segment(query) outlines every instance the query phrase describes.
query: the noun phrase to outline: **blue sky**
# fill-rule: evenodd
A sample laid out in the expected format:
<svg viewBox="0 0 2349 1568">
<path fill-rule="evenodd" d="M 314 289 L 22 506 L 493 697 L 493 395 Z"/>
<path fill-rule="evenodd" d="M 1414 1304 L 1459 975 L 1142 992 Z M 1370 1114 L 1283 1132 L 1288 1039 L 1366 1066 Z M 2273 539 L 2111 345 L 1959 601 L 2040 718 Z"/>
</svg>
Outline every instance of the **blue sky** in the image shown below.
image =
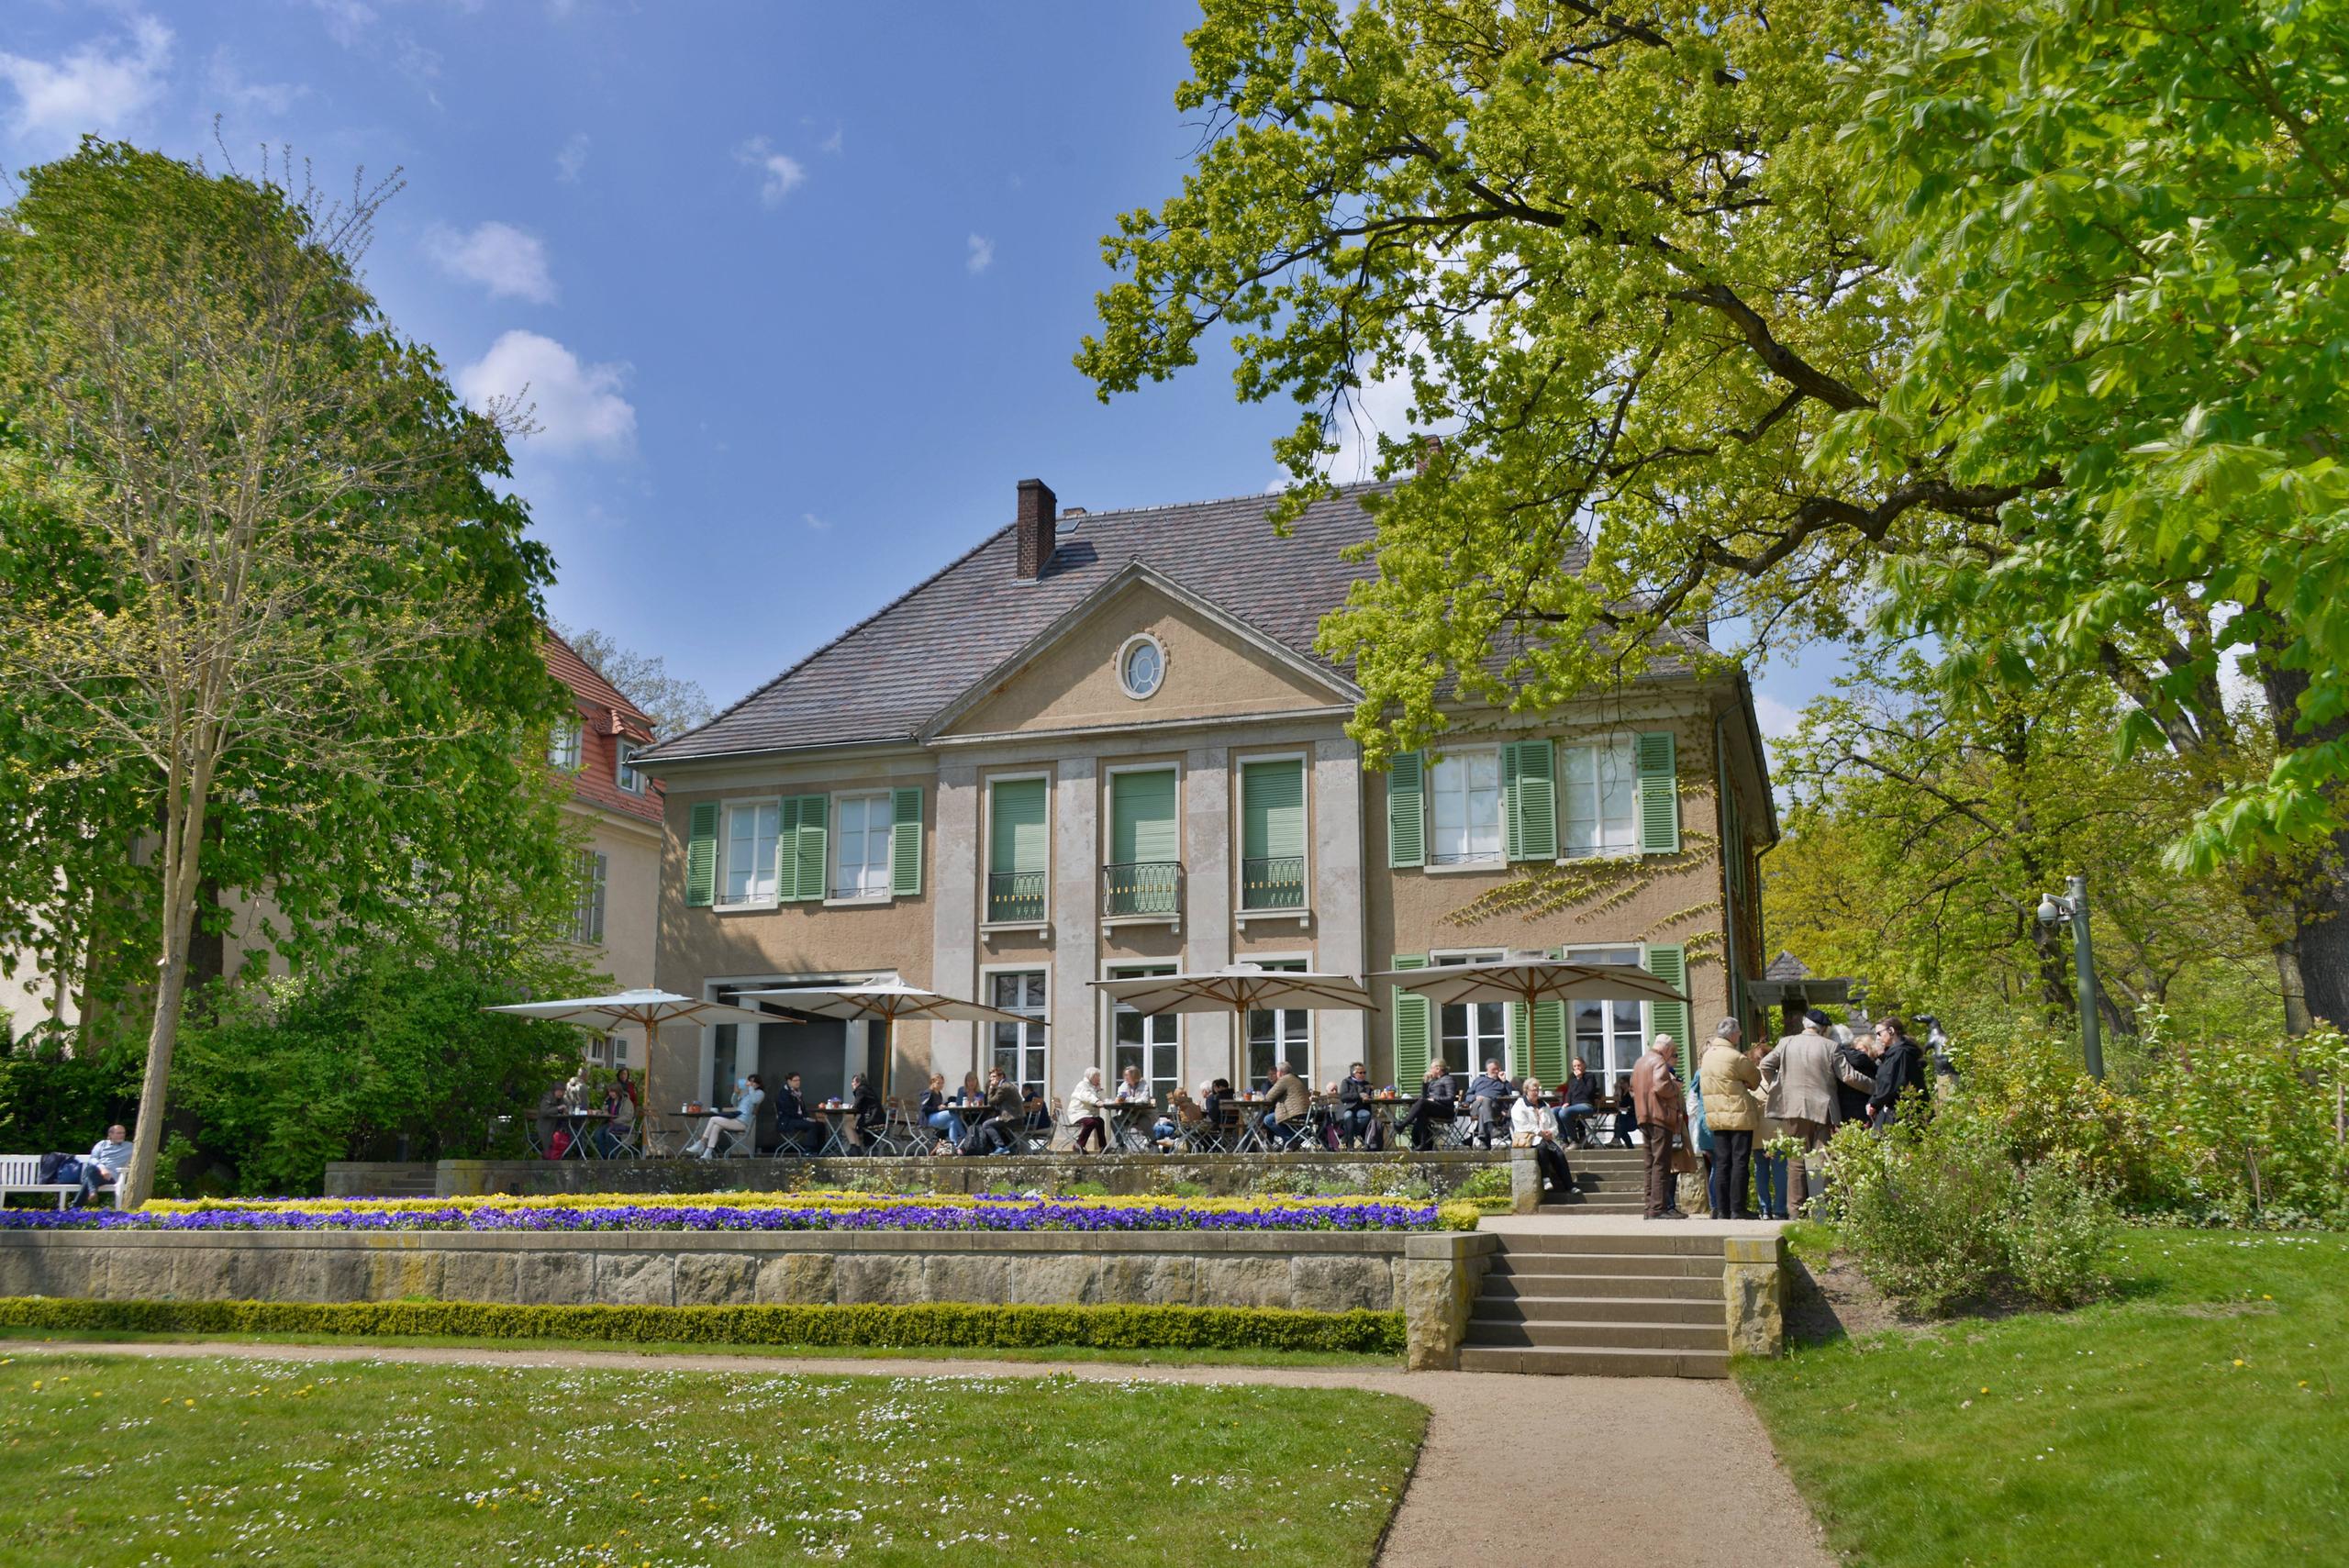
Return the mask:
<svg viewBox="0 0 2349 1568">
<path fill-rule="evenodd" d="M 1172 105 L 1195 7 L 1176 2 L 640 6 L 609 0 L 268 0 L 191 6 L 8 0 L 0 36 L 0 152 L 11 171 L 64 153 L 89 129 L 219 163 L 214 135 L 250 170 L 262 145 L 290 145 L 328 186 L 397 167 L 407 183 L 380 224 L 368 279 L 401 331 L 432 344 L 469 396 L 530 387 L 542 430 L 519 447 L 517 482 L 561 565 L 554 616 L 606 629 L 729 702 L 1010 518 L 1018 478 L 1042 476 L 1067 504 L 1097 509 L 1259 492 L 1278 474 L 1268 450 L 1294 409 L 1237 404 L 1225 361 L 1104 407 L 1070 362 L 1108 274 L 1097 244 L 1119 211 L 1153 203 L 1178 183 L 1195 134 Z M 1775 670 L 1765 683 L 1765 723 L 1817 683 Z"/>
</svg>

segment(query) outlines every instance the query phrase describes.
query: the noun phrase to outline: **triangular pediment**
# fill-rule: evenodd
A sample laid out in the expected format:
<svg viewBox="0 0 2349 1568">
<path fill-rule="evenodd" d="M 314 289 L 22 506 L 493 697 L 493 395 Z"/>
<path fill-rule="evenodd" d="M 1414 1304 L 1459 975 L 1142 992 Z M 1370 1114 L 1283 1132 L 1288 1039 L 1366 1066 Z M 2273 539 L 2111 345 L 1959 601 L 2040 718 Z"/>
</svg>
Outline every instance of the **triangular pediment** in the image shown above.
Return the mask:
<svg viewBox="0 0 2349 1568">
<path fill-rule="evenodd" d="M 1353 703 L 1359 695 L 1354 686 L 1149 567 L 1129 567 L 963 695 L 931 723 L 928 734 L 959 736 L 1154 725 L 1319 710 Z M 1138 638 L 1152 639 L 1163 653 L 1164 670 L 1158 690 L 1145 699 L 1129 695 L 1120 678 L 1121 657 Z"/>
</svg>

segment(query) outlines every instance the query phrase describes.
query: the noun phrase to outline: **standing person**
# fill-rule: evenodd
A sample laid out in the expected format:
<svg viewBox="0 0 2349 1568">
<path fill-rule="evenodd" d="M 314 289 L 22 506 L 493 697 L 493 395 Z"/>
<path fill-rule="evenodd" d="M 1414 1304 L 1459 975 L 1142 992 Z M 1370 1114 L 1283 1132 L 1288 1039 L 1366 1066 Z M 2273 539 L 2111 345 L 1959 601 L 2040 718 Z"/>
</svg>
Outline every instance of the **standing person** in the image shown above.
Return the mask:
<svg viewBox="0 0 2349 1568">
<path fill-rule="evenodd" d="M 1088 1066 L 1070 1090 L 1065 1102 L 1064 1123 L 1074 1130 L 1074 1151 L 1079 1153 L 1085 1152 L 1088 1140 L 1094 1141 L 1097 1152 L 1106 1152 L 1107 1143 L 1100 1069 Z"/>
<path fill-rule="evenodd" d="M 1751 1219 L 1755 1218 L 1749 1197 L 1753 1140 L 1762 1118 L 1756 1093 L 1762 1084 L 1758 1069 L 1741 1047 L 1742 1027 L 1736 1019 L 1723 1019 L 1702 1056 L 1698 1072 L 1704 1104 L 1704 1116 L 1714 1143 L 1714 1165 L 1709 1191 L 1712 1218 L 1719 1219 Z"/>
<path fill-rule="evenodd" d="M 1687 1126 L 1681 1083 L 1673 1064 L 1676 1045 L 1670 1034 L 1659 1033 L 1631 1074 L 1630 1090 L 1646 1151 L 1644 1218 L 1686 1218 L 1675 1200 L 1675 1179 L 1672 1162 L 1673 1140 Z"/>
<path fill-rule="evenodd" d="M 1272 1144 L 1282 1149 L 1296 1149 L 1309 1129 L 1312 1097 L 1310 1087 L 1296 1073 L 1291 1062 L 1282 1060 L 1275 1064 L 1273 1081 L 1266 1096 L 1264 1114 L 1267 1131 Z"/>
<path fill-rule="evenodd" d="M 1372 1087 L 1368 1083 L 1365 1064 L 1356 1061 L 1351 1066 L 1348 1076 L 1338 1084 L 1338 1126 L 1341 1140 L 1350 1140 L 1364 1149 L 1370 1146 L 1375 1115 L 1371 1102 Z"/>
<path fill-rule="evenodd" d="M 1601 1091 L 1598 1078 L 1589 1072 L 1584 1059 L 1573 1058 L 1571 1077 L 1558 1088 L 1562 1103 L 1556 1113 L 1561 1133 L 1569 1144 L 1587 1140 L 1589 1122 L 1595 1115 Z"/>
<path fill-rule="evenodd" d="M 1414 1151 L 1425 1151 L 1432 1147 L 1439 1124 L 1448 1126 L 1456 1116 L 1456 1095 L 1454 1082 L 1442 1058 L 1431 1062 L 1419 1096 L 1396 1124 L 1398 1130 L 1408 1127 Z"/>
<path fill-rule="evenodd" d="M 1765 1043 L 1756 1040 L 1745 1051 L 1761 1078 L 1760 1119 L 1753 1135 L 1753 1165 L 1756 1204 L 1764 1219 L 1779 1220 L 1787 1219 L 1787 1160 L 1783 1154 L 1773 1152 L 1770 1146 L 1781 1143 L 1788 1134 L 1780 1114 L 1782 1084 L 1773 1075 L 1761 1071 L 1760 1064 L 1765 1054 Z"/>
<path fill-rule="evenodd" d="M 1866 1047 L 1874 1043 L 1872 1036 L 1865 1044 L 1853 1039 L 1851 1031 L 1842 1026 L 1832 1026 L 1837 1041 L 1833 1055 L 1839 1121 L 1856 1121 L 1865 1124 L 1868 1119 L 1868 1104 L 1875 1088 L 1875 1056 Z M 1826 1029 L 1825 1016 L 1814 1010 L 1805 1016 L 1807 1019 L 1816 1019 Z"/>
<path fill-rule="evenodd" d="M 802 1074 L 794 1072 L 787 1074 L 776 1096 L 776 1127 L 778 1134 L 778 1150 L 788 1148 L 800 1154 L 811 1153 L 810 1140 L 819 1135 L 818 1124 L 807 1114 L 803 1093 Z"/>
<path fill-rule="evenodd" d="M 1809 1199 L 1808 1160 L 1828 1142 L 1836 1126 L 1843 1119 L 1838 1077 L 1838 1048 L 1827 1032 L 1829 1024 L 1823 1014 L 1814 1010 L 1806 1013 L 1801 1032 L 1780 1040 L 1760 1064 L 1765 1079 L 1776 1082 L 1776 1111 L 1792 1137 L 1799 1142 L 1803 1151 L 1790 1163 L 1787 1184 L 1790 1211 L 1803 1211 Z"/>
<path fill-rule="evenodd" d="M 1542 1107 L 1542 1089 L 1537 1078 L 1529 1077 L 1521 1087 L 1520 1095 L 1510 1109 L 1511 1144 L 1530 1146 L 1534 1151 L 1545 1199 L 1564 1202 L 1576 1192 L 1570 1164 L 1554 1122 Z"/>
<path fill-rule="evenodd" d="M 1513 1086 L 1502 1073 L 1499 1061 L 1486 1061 L 1482 1073 L 1471 1078 L 1467 1096 L 1475 1125 L 1475 1137 L 1479 1147 L 1490 1148 L 1497 1127 L 1505 1119 L 1504 1107 L 1512 1095 Z"/>
<path fill-rule="evenodd" d="M 734 1132 L 752 1138 L 758 1110 L 765 1098 L 760 1074 L 751 1073 L 742 1080 L 733 1112 L 730 1116 L 712 1116 L 704 1128 L 695 1157 L 707 1159 L 713 1155 L 722 1133 Z"/>
<path fill-rule="evenodd" d="M 1875 1088 L 1867 1104 L 1871 1127 L 1881 1129 L 1893 1125 L 1902 1112 L 1904 1096 L 1916 1095 L 1920 1107 L 1926 1107 L 1928 1091 L 1923 1053 L 1909 1037 L 1900 1018 L 1889 1015 L 1876 1023 L 1876 1036 L 1879 1048 L 1875 1075 Z"/>
<path fill-rule="evenodd" d="M 135 1147 L 125 1126 L 116 1123 L 108 1127 L 103 1139 L 95 1143 L 81 1163 L 80 1194 L 76 1201 L 78 1207 L 91 1206 L 99 1191 L 117 1184 L 129 1168 Z"/>
</svg>

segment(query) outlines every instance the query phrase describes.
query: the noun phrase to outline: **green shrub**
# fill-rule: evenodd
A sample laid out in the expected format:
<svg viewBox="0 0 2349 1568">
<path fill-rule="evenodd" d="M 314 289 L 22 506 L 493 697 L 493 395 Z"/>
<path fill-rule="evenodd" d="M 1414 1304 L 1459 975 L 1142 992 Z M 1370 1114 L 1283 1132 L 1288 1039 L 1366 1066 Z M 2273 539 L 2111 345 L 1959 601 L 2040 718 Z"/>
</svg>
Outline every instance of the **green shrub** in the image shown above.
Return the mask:
<svg viewBox="0 0 2349 1568">
<path fill-rule="evenodd" d="M 1510 1198 L 1513 1194 L 1511 1167 L 1507 1164 L 1486 1164 L 1477 1169 L 1455 1187 L 1452 1195 L 1463 1199 Z"/>
<path fill-rule="evenodd" d="M 2013 1178 L 2002 1152 L 1985 1140 L 1960 1136 L 1949 1119 L 1903 1124 L 1880 1136 L 1853 1123 L 1839 1129 L 1826 1154 L 1831 1209 L 1841 1239 L 1873 1283 L 1886 1294 L 1930 1316 L 1945 1312 L 1957 1302 L 1985 1294 L 1999 1271 L 2002 1248 L 1998 1229 Z"/>
<path fill-rule="evenodd" d="M 1478 1229 L 1482 1211 L 1477 1203 L 1471 1201 L 1450 1201 L 1438 1205 L 1438 1228 L 1442 1230 L 1473 1231 Z"/>
<path fill-rule="evenodd" d="M 2014 1286 L 2036 1304 L 2057 1308 L 2075 1307 L 2106 1294 L 2112 1284 L 2101 1266 L 2110 1252 L 2116 1222 L 2110 1201 L 2100 1183 L 2087 1173 L 2053 1160 L 2024 1169 L 2015 1180 L 2003 1233 L 2007 1273 Z"/>
<path fill-rule="evenodd" d="M 424 1336 L 729 1344 L 906 1347 L 1083 1347 L 1110 1349 L 1239 1349 L 1400 1354 L 1406 1342 L 1403 1314 L 1361 1310 L 1335 1313 L 1265 1308 L 1123 1306 L 867 1305 L 688 1307 L 536 1306 L 406 1300 L 331 1304 L 247 1301 L 115 1301 L 41 1297 L 0 1298 L 0 1327 L 61 1330 L 180 1333 L 290 1333 L 348 1336 Z"/>
</svg>

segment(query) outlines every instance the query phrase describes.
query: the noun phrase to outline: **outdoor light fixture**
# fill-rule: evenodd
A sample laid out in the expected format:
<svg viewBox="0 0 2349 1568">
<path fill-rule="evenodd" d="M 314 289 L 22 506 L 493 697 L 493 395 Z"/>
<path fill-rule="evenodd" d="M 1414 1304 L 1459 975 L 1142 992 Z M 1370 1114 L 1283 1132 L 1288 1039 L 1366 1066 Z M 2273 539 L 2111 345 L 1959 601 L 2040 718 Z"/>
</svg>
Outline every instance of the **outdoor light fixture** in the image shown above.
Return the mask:
<svg viewBox="0 0 2349 1568">
<path fill-rule="evenodd" d="M 2077 997 L 2085 1063 L 2093 1077 L 2101 1080 L 2104 1075 L 2087 906 L 2084 875 L 2075 875 L 2067 878 L 2068 895 L 2043 895 L 2035 911 L 2040 923 L 2052 926 L 2066 920 L 2072 925 L 2075 943 Z"/>
</svg>

